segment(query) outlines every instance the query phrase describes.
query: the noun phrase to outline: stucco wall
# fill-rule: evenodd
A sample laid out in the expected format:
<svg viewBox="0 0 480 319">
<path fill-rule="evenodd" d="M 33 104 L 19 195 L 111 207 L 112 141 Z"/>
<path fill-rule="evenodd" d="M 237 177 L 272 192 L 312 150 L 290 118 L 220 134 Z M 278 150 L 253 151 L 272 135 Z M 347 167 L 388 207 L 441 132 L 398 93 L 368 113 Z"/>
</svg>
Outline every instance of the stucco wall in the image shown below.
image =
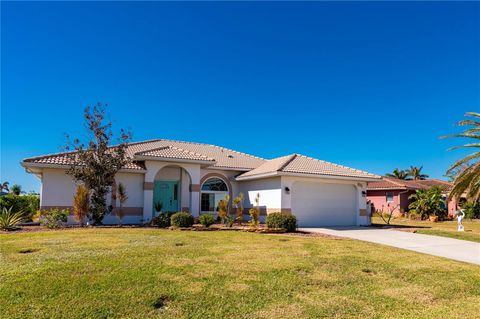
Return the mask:
<svg viewBox="0 0 480 319">
<path fill-rule="evenodd" d="M 72 207 L 73 203 L 73 197 L 76 189 L 76 185 L 70 176 L 66 174 L 64 170 L 60 169 L 44 169 L 42 175 L 41 208 L 49 208 L 56 207 L 63 208 Z M 116 177 L 116 183 L 122 182 L 126 187 L 128 198 L 124 206 L 129 212 L 123 219 L 123 223 L 139 223 L 143 216 L 129 216 L 128 214 L 139 210 L 143 205 L 143 174 L 123 173 L 118 173 Z M 115 216 L 107 215 L 103 221 L 105 224 L 118 223 L 118 218 Z M 106 197 L 107 201 L 107 205 L 111 205 L 111 192 Z M 73 216 L 70 216 L 68 222 L 75 223 Z M 118 207 L 119 203 L 117 198 L 116 206 Z"/>
<path fill-rule="evenodd" d="M 65 171 L 60 169 L 44 169 L 42 176 L 42 187 L 40 199 L 40 203 L 41 207 L 53 207 L 51 206 L 60 207 L 71 207 L 72 205 L 74 191 L 75 193 L 76 186 L 70 175 L 65 175 Z"/>
<path fill-rule="evenodd" d="M 376 210 L 382 210 L 389 213 L 390 209 L 395 208 L 394 213 L 398 214 L 401 209 L 406 210 L 408 209 L 408 197 L 414 192 L 410 191 L 404 194 L 405 190 L 394 190 L 390 191 L 382 190 L 367 190 L 367 199 L 371 201 L 374 205 Z M 393 192 L 393 202 L 388 203 L 386 197 L 387 192 Z"/>
<path fill-rule="evenodd" d="M 280 177 L 276 177 L 272 178 L 262 179 L 250 181 L 243 181 L 238 183 L 239 191 L 243 192 L 245 196 L 245 200 L 244 205 L 245 208 L 252 208 L 255 204 L 255 199 L 258 193 L 260 195 L 260 199 L 259 204 L 262 209 L 266 209 L 267 211 L 270 209 L 275 209 L 279 210 L 282 208 L 281 193 L 281 181 Z"/>
</svg>

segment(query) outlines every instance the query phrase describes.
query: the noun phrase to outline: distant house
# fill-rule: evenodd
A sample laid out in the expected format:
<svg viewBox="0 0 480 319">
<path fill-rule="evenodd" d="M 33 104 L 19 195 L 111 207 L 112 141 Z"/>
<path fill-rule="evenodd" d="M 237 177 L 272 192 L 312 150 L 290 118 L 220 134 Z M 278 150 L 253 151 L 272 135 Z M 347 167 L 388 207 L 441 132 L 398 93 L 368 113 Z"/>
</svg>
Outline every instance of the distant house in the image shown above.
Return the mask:
<svg viewBox="0 0 480 319">
<path fill-rule="evenodd" d="M 408 211 L 408 207 L 411 202 L 408 197 L 420 189 L 427 189 L 434 186 L 438 186 L 444 190 L 445 207 L 448 208 L 448 214 L 452 217 L 457 209 L 457 202 L 454 200 L 447 201 L 448 195 L 454 184 L 444 181 L 435 179 L 423 180 L 404 180 L 387 177 L 383 177 L 381 181 L 373 182 L 368 183 L 367 192 L 367 198 L 375 207 L 375 209 L 380 210 L 389 211 L 394 208 L 394 214 L 399 214 L 403 212 Z"/>
</svg>

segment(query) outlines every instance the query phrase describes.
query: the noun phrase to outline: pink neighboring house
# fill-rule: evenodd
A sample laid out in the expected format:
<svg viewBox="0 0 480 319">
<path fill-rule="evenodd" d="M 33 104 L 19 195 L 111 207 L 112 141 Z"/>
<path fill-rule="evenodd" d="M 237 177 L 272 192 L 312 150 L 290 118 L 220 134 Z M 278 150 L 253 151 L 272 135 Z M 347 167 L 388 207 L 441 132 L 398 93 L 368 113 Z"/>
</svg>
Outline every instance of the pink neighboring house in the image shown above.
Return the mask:
<svg viewBox="0 0 480 319">
<path fill-rule="evenodd" d="M 435 179 L 423 180 L 403 180 L 387 177 L 383 177 L 381 181 L 368 183 L 367 194 L 367 199 L 374 205 L 376 210 L 390 211 L 390 209 L 395 208 L 394 213 L 399 214 L 407 210 L 410 203 L 409 196 L 413 194 L 420 189 L 427 189 L 433 186 L 440 186 L 444 191 L 445 202 L 449 193 L 453 186 L 451 183 L 444 181 Z M 447 202 L 449 216 L 454 216 L 457 209 L 457 203 L 454 199 Z"/>
</svg>

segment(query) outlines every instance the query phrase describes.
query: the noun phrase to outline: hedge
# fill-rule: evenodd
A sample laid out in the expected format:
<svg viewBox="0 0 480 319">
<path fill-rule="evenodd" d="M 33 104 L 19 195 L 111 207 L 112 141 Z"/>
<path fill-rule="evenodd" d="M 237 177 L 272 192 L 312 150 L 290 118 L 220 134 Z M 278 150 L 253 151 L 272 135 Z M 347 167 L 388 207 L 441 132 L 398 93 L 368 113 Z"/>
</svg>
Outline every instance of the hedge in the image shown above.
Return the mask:
<svg viewBox="0 0 480 319">
<path fill-rule="evenodd" d="M 277 229 L 282 228 L 280 229 L 285 229 L 289 232 L 293 232 L 296 230 L 297 226 L 297 220 L 295 216 L 291 214 L 284 213 L 278 212 L 273 212 L 275 213 L 268 214 L 266 218 L 266 224 L 268 228 L 273 228 Z"/>
<path fill-rule="evenodd" d="M 183 212 L 179 212 L 177 213 L 172 215 L 171 218 L 171 225 L 177 227 L 185 228 L 187 227 L 191 227 L 194 223 L 194 217 L 189 213 Z"/>
<path fill-rule="evenodd" d="M 24 216 L 27 221 L 31 221 L 33 215 L 39 210 L 40 206 L 40 197 L 37 195 L 20 195 L 8 194 L 0 197 L 0 210 L 4 208 L 4 207 L 8 209 L 12 206 L 12 212 L 23 212 Z"/>
</svg>

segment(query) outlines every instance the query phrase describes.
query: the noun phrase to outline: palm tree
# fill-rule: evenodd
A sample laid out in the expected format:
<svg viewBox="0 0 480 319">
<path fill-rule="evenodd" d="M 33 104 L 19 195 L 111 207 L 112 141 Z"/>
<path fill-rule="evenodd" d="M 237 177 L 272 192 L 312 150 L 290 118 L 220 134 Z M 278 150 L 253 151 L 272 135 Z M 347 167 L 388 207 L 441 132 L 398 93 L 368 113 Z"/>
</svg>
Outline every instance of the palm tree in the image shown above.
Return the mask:
<svg viewBox="0 0 480 319">
<path fill-rule="evenodd" d="M 3 191 L 9 192 L 9 182 L 4 182 L 0 184 L 0 192 Z"/>
<path fill-rule="evenodd" d="M 459 198 L 464 194 L 466 194 L 468 200 L 472 202 L 477 202 L 480 198 L 480 151 L 477 151 L 469 155 L 468 155 L 454 163 L 447 171 L 447 175 L 453 174 L 454 178 L 454 185 L 450 193 L 450 197 Z M 452 147 L 451 150 L 462 148 L 471 148 L 476 149 L 480 148 L 480 121 L 476 120 L 476 119 L 480 118 L 480 113 L 468 112 L 464 115 L 474 118 L 460 121 L 456 125 L 463 126 L 471 126 L 471 128 L 466 129 L 463 133 L 444 136 L 441 138 L 464 138 L 471 139 L 473 143 L 468 143 L 463 145 Z"/>
<path fill-rule="evenodd" d="M 419 167 L 414 166 L 410 166 L 410 168 L 406 171 L 407 173 L 412 179 L 417 180 L 424 180 L 428 178 L 429 176 L 430 175 L 420 173 L 422 172 L 423 166 Z"/>
<path fill-rule="evenodd" d="M 405 170 L 401 170 L 397 168 L 395 169 L 394 169 L 392 173 L 387 173 L 386 176 L 389 177 L 405 180 L 409 175 Z"/>
<path fill-rule="evenodd" d="M 11 186 L 10 191 L 12 194 L 16 195 L 20 195 L 21 191 L 21 186 L 17 184 L 15 184 Z"/>
</svg>

